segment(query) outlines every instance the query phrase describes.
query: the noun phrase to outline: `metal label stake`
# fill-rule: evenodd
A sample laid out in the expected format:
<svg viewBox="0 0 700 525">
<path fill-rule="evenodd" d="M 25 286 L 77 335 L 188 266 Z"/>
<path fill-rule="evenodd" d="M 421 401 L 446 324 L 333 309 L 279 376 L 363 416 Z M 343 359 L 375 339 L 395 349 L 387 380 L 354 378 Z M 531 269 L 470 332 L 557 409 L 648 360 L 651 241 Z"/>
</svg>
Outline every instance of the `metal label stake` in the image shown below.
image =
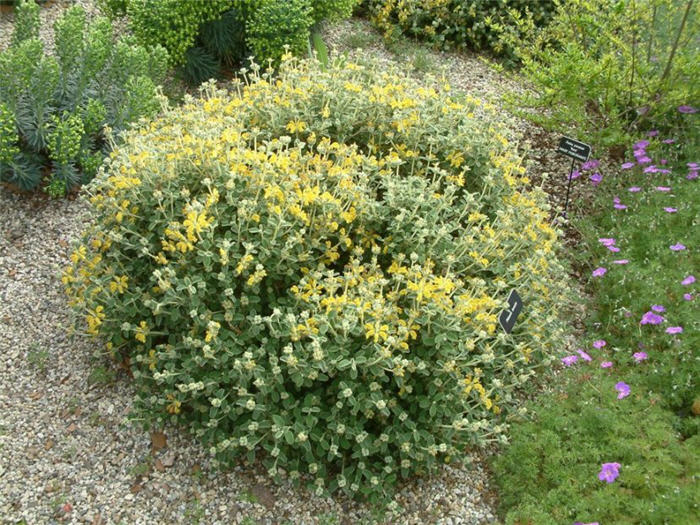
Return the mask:
<svg viewBox="0 0 700 525">
<path fill-rule="evenodd" d="M 584 143 L 568 137 L 562 137 L 559 142 L 557 149 L 557 152 L 572 158 L 571 166 L 568 178 L 567 188 L 564 208 L 563 213 L 564 218 L 567 218 L 567 213 L 574 165 L 577 160 L 581 162 L 586 162 L 589 158 L 591 150 L 591 146 Z"/>
</svg>

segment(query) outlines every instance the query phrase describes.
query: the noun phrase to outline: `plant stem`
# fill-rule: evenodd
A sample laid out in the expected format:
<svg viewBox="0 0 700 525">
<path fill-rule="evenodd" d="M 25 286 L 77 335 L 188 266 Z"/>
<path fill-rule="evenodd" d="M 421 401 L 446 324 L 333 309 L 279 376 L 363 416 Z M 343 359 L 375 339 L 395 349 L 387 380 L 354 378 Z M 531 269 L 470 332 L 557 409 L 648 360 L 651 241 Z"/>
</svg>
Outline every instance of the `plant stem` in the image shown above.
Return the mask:
<svg viewBox="0 0 700 525">
<path fill-rule="evenodd" d="M 664 71 L 660 79 L 659 85 L 663 83 L 669 75 L 671 70 L 673 60 L 681 38 L 682 33 L 690 13 L 694 0 L 688 0 L 685 12 L 682 20 L 673 46 L 670 54 Z"/>
</svg>

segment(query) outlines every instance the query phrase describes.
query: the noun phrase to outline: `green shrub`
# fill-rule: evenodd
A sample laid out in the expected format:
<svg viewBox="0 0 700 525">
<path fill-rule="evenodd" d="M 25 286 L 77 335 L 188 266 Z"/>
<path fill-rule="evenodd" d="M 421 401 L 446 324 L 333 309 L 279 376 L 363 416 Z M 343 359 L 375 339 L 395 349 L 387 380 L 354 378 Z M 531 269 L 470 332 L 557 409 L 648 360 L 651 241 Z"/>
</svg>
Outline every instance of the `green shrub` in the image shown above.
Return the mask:
<svg viewBox="0 0 700 525">
<path fill-rule="evenodd" d="M 246 24 L 247 34 L 247 41 L 253 55 L 260 64 L 268 60 L 278 63 L 287 48 L 294 55 L 304 54 L 308 48 L 309 32 L 313 23 L 312 10 L 307 0 L 262 0 Z"/>
<path fill-rule="evenodd" d="M 232 0 L 212 0 L 204 2 L 197 0 L 126 0 L 126 12 L 131 30 L 142 45 L 151 46 L 158 44 L 162 45 L 168 51 L 172 64 L 179 65 L 185 62 L 186 51 L 194 45 L 202 25 L 208 22 L 219 19 L 224 11 L 231 9 Z"/>
<path fill-rule="evenodd" d="M 326 19 L 336 19 L 349 16 L 357 0 L 215 0 L 207 3 L 197 0 L 103 0 L 107 12 L 114 16 L 124 14 L 128 15 L 129 27 L 143 45 L 161 44 L 169 51 L 173 65 L 182 66 L 181 72 L 188 83 L 197 85 L 205 80 L 217 76 L 222 66 L 231 67 L 244 65 L 249 56 L 253 54 L 259 63 L 266 64 L 270 61 L 277 64 L 287 45 L 293 54 L 303 55 L 307 52 L 311 25 Z"/>
<path fill-rule="evenodd" d="M 155 84 L 161 81 L 166 71 L 167 54 L 163 48 L 144 49 L 126 37 L 115 42 L 112 27 L 107 19 L 99 18 L 86 25 L 84 10 L 78 7 L 68 9 L 55 23 L 55 56 L 46 55 L 38 38 L 38 6 L 32 2 L 23 2 L 17 5 L 16 27 L 11 46 L 0 54 L 0 178 L 27 191 L 40 185 L 45 169 L 50 167 L 50 184 L 52 194 L 62 193 L 94 176 L 106 147 L 103 126 L 109 126 L 115 133 L 123 130 L 142 117 L 154 115 L 158 109 Z"/>
<path fill-rule="evenodd" d="M 103 336 L 114 357 L 129 357 L 138 389 L 139 417 L 151 425 L 169 421 L 188 425 L 224 465 L 240 457 L 260 457 L 274 478 L 284 469 L 292 479 L 305 479 L 320 492 L 338 490 L 375 497 L 391 492 L 397 479 L 434 469 L 437 464 L 460 458 L 465 447 L 505 439 L 506 416 L 518 407 L 513 394 L 558 347 L 563 333 L 557 315 L 564 299 L 563 269 L 554 254 L 558 236 L 548 223 L 546 196 L 541 190 L 525 191 L 524 171 L 489 107 L 472 98 L 449 95 L 449 85 L 418 86 L 405 74 L 350 64 L 323 69 L 318 62 L 283 61 L 278 76 L 254 74 L 227 93 L 205 85 L 202 100 L 191 99 L 157 119 L 146 133 L 131 133 L 89 189 L 96 219 L 81 241 L 63 278 L 73 306 L 85 317 L 88 334 Z M 499 332 L 497 317 L 512 286 L 521 290 L 527 307 L 511 337 Z"/>
<path fill-rule="evenodd" d="M 518 13 L 530 13 L 533 21 L 538 27 L 546 25 L 554 11 L 554 0 L 540 0 L 536 2 L 524 0 L 367 0 L 371 20 L 389 38 L 394 38 L 399 33 L 431 42 L 442 48 L 490 50 L 499 54 L 508 54 L 512 51 L 508 46 L 504 46 L 494 25 L 504 20 L 507 9 L 513 9 Z"/>
<path fill-rule="evenodd" d="M 696 82 L 700 52 L 696 42 L 700 29 L 697 4 L 692 9 L 692 2 L 672 0 L 570 0 L 563 2 L 557 0 L 557 12 L 548 26 L 541 30 L 525 17 L 513 12 L 511 23 L 501 27 L 504 42 L 511 46 L 523 65 L 523 72 L 533 85 L 535 92 L 515 98 L 514 106 L 535 109 L 525 115 L 549 127 L 564 131 L 574 128 L 594 142 L 604 146 L 623 145 L 640 130 L 648 130 L 651 124 L 662 130 L 674 126 L 678 118 L 677 107 L 696 103 L 700 98 L 700 88 Z"/>
<path fill-rule="evenodd" d="M 360 0 L 311 0 L 312 13 L 314 22 L 317 23 L 326 20 L 334 20 L 346 18 L 351 16 L 354 8 L 360 3 Z"/>
</svg>

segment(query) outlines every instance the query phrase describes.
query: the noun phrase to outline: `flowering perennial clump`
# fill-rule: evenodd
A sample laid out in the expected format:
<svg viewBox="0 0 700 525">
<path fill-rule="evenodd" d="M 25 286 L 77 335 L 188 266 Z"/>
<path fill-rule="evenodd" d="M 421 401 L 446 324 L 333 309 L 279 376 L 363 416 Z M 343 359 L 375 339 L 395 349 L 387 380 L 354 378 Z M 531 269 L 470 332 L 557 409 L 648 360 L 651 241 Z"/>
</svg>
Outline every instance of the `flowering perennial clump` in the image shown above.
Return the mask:
<svg viewBox="0 0 700 525">
<path fill-rule="evenodd" d="M 187 423 L 223 464 L 242 456 L 261 457 L 271 476 L 307 480 L 319 493 L 337 490 L 374 496 L 390 492 L 395 480 L 459 458 L 466 445 L 506 440 L 505 416 L 517 408 L 512 392 L 530 378 L 534 367 L 553 358 L 563 333 L 556 314 L 565 297 L 563 270 L 555 255 L 558 234 L 548 225 L 545 194 L 525 189 L 528 181 L 504 134 L 479 100 L 451 95 L 448 86 L 436 80 L 421 87 L 398 72 L 351 64 L 322 71 L 318 64 L 286 60 L 277 77 L 255 71 L 230 94 L 205 85 L 201 99 L 188 98 L 182 108 L 168 110 L 149 127 L 130 133 L 88 190 L 95 215 L 62 278 L 76 308 L 85 318 L 88 333 L 104 337 L 113 356 L 129 357 L 140 392 L 137 405 L 147 422 L 168 421 Z M 501 332 L 497 318 L 512 287 L 521 291 L 526 307 L 510 337 Z"/>
</svg>

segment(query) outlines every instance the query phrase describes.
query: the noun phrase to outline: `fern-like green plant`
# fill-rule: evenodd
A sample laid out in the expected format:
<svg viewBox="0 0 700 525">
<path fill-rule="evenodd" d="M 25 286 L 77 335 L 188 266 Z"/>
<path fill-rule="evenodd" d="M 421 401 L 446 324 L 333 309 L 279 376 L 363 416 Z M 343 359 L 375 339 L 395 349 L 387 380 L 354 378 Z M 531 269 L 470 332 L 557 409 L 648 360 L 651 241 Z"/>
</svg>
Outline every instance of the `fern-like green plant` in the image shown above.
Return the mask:
<svg viewBox="0 0 700 525">
<path fill-rule="evenodd" d="M 88 181 L 94 176 L 108 147 L 103 130 L 108 125 L 116 134 L 142 117 L 154 115 L 158 110 L 156 86 L 166 75 L 168 54 L 160 45 L 147 49 L 137 44 L 133 38 L 116 39 L 108 18 L 96 18 L 88 27 L 84 10 L 77 6 L 67 9 L 54 25 L 56 55 L 47 55 L 38 37 L 38 6 L 32 0 L 20 0 L 15 9 L 15 27 L 10 47 L 0 54 L 0 181 L 10 183 L 24 190 L 31 190 L 40 185 L 46 172 L 50 172 L 47 186 L 53 196 Z"/>
</svg>

